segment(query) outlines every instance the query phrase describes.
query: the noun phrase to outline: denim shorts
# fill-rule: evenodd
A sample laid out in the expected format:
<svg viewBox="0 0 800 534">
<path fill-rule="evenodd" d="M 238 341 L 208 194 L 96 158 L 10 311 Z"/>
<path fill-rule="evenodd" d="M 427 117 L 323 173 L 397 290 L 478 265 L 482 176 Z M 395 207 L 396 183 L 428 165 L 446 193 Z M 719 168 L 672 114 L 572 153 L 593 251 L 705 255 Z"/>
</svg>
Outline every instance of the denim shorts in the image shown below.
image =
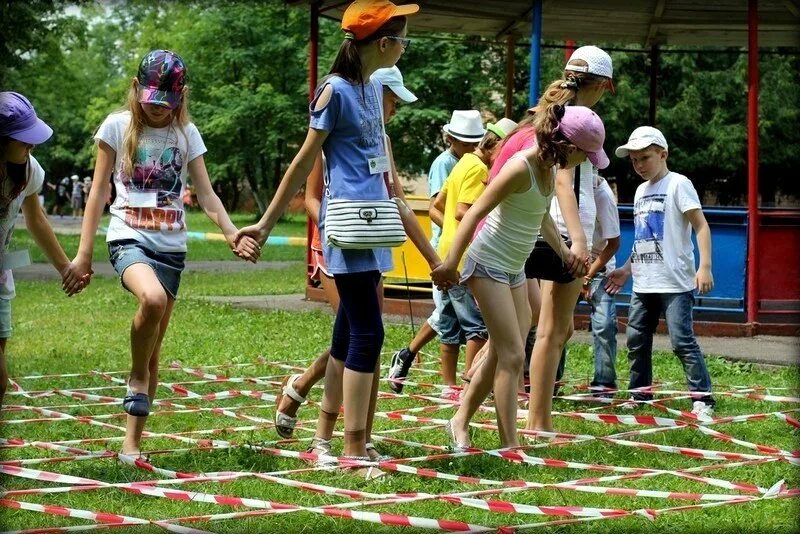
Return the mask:
<svg viewBox="0 0 800 534">
<path fill-rule="evenodd" d="M 111 264 L 119 275 L 121 280 L 125 270 L 132 265 L 138 263 L 144 263 L 152 268 L 162 286 L 171 298 L 176 299 L 184 266 L 186 252 L 161 252 L 155 251 L 135 240 L 129 239 L 108 242 L 108 247 Z"/>
<path fill-rule="evenodd" d="M 524 271 L 517 273 L 510 273 L 489 267 L 477 262 L 468 255 L 465 258 L 460 281 L 463 284 L 471 277 L 489 278 L 497 282 L 507 284 L 512 290 L 526 283 L 526 276 Z"/>
<path fill-rule="evenodd" d="M 11 301 L 9 300 L 0 298 L 0 339 L 6 339 L 11 337 L 12 328 L 11 325 Z"/>
<path fill-rule="evenodd" d="M 439 334 L 441 343 L 450 345 L 463 344 L 467 341 L 477 338 L 488 339 L 488 333 L 481 314 L 473 295 L 466 285 L 458 284 L 441 293 L 442 306 L 439 310 L 439 317 L 435 329 Z"/>
</svg>

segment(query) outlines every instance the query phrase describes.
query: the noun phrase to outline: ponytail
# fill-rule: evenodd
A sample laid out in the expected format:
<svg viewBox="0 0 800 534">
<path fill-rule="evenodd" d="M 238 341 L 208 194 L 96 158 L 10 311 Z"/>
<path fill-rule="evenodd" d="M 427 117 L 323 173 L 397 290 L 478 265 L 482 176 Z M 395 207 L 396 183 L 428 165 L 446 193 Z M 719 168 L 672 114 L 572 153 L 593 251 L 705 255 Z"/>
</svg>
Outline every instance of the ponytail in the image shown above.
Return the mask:
<svg viewBox="0 0 800 534">
<path fill-rule="evenodd" d="M 540 151 L 541 159 L 565 167 L 570 151 L 575 147 L 560 131 L 560 122 L 564 115 L 565 109 L 564 105 L 552 102 L 543 107 L 540 105 L 532 120 L 532 125 L 535 132 L 537 144 Z"/>
<path fill-rule="evenodd" d="M 364 85 L 365 81 L 362 74 L 362 63 L 359 48 L 384 37 L 394 37 L 399 35 L 406 26 L 407 18 L 403 16 L 391 18 L 373 33 L 358 41 L 352 33 L 346 31 L 344 40 L 341 45 L 331 68 L 328 74 L 335 74 L 350 81 Z"/>
</svg>

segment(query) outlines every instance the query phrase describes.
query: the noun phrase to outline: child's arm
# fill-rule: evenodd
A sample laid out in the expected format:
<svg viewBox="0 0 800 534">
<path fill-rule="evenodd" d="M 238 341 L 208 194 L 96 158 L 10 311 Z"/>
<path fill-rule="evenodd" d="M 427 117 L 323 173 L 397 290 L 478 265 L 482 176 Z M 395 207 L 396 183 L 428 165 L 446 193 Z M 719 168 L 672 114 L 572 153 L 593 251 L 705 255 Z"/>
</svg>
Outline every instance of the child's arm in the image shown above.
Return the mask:
<svg viewBox="0 0 800 534">
<path fill-rule="evenodd" d="M 445 208 L 447 195 L 446 189 L 444 189 L 439 192 L 435 198 L 431 200 L 429 211 L 429 215 L 431 219 L 437 226 L 442 227 L 443 225 L 443 213 Z"/>
<path fill-rule="evenodd" d="M 283 177 L 275 195 L 258 223 L 240 229 L 236 236 L 237 243 L 245 235 L 255 238 L 263 246 L 273 228 L 293 197 L 307 179 L 320 152 L 323 144 L 328 135 L 327 131 L 309 128 L 307 136 L 301 148 L 289 166 Z"/>
<path fill-rule="evenodd" d="M 237 228 L 232 222 L 217 194 L 213 190 L 204 161 L 204 157 L 202 155 L 190 160 L 188 167 L 188 171 L 195 189 L 198 203 L 210 220 L 218 226 L 224 235 L 227 242 L 236 255 L 248 261 L 255 263 L 260 255 L 260 246 L 251 238 L 244 239 L 236 242 Z"/>
<path fill-rule="evenodd" d="M 322 157 L 318 156 L 315 161 L 313 168 L 307 179 L 304 201 L 306 210 L 314 225 L 319 227 L 319 215 L 321 208 L 321 204 L 324 185 L 323 180 Z"/>
<path fill-rule="evenodd" d="M 614 256 L 618 250 L 620 245 L 620 238 L 617 237 L 607 239 L 607 244 L 594 261 L 585 276 L 585 278 L 590 279 L 592 278 L 605 267 L 608 262 Z"/>
<path fill-rule="evenodd" d="M 22 205 L 22 210 L 27 227 L 37 244 L 46 255 L 53 266 L 60 274 L 62 278 L 62 287 L 69 297 L 80 291 L 86 285 L 77 274 L 75 269 L 58 241 L 46 216 L 39 205 L 38 196 L 34 194 L 25 198 Z"/>
<path fill-rule="evenodd" d="M 620 291 L 627 281 L 631 274 L 631 258 L 630 256 L 623 266 L 613 271 L 606 276 L 606 283 L 605 290 L 610 295 L 615 295 Z"/>
<path fill-rule="evenodd" d="M 435 269 L 432 275 L 433 281 L 441 288 L 446 289 L 451 283 L 457 283 L 459 278 L 457 268 L 479 222 L 489 214 L 500 202 L 511 194 L 524 190 L 530 186 L 530 179 L 527 168 L 522 161 L 511 161 L 505 165 L 501 171 L 467 212 L 458 226 L 454 239 L 449 252 L 442 265 Z"/>
<path fill-rule="evenodd" d="M 441 264 L 441 260 L 429 241 L 417 219 L 413 211 L 408 205 L 406 201 L 395 165 L 393 155 L 391 141 L 387 136 L 386 138 L 389 158 L 391 165 L 391 186 L 393 191 L 390 191 L 390 196 L 394 192 L 394 199 L 397 204 L 403 224 L 405 232 L 428 263 L 431 270 L 435 269 Z"/>
<path fill-rule="evenodd" d="M 98 140 L 97 145 L 98 149 L 91 190 L 86 205 L 82 225 L 80 242 L 77 254 L 73 261 L 79 276 L 91 275 L 92 271 L 91 267 L 96 233 L 104 210 L 105 205 L 110 193 L 111 184 L 110 179 L 113 166 L 117 154 L 112 147 L 106 143 Z"/>
<path fill-rule="evenodd" d="M 695 232 L 699 249 L 700 261 L 699 267 L 696 274 L 695 283 L 700 294 L 704 294 L 709 292 L 713 289 L 714 285 L 712 270 L 712 260 L 711 258 L 712 248 L 710 227 L 707 222 L 701 209 L 692 209 L 685 213 Z"/>
<path fill-rule="evenodd" d="M 587 262 L 589 254 L 587 240 L 580 219 L 578 204 L 573 187 L 575 169 L 561 169 L 556 172 L 555 189 L 555 193 L 557 198 L 560 211 L 564 218 L 567 229 L 572 242 L 571 251 L 583 262 Z"/>
</svg>

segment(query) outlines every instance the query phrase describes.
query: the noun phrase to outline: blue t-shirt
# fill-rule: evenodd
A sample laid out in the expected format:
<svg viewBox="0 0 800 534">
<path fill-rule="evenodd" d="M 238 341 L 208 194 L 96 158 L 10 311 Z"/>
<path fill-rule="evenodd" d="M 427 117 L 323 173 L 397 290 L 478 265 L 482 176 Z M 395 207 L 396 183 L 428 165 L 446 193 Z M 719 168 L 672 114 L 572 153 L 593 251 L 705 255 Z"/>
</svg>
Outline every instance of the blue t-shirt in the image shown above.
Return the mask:
<svg viewBox="0 0 800 534">
<path fill-rule="evenodd" d="M 310 128 L 330 132 L 322 147 L 325 157 L 327 178 L 320 211 L 319 222 L 320 236 L 324 236 L 324 223 L 328 199 L 363 200 L 385 200 L 389 197 L 383 173 L 371 174 L 369 170 L 368 159 L 384 155 L 386 151 L 383 135 L 382 88 L 381 83 L 369 81 L 363 86 L 351 83 L 337 76 L 332 76 L 320 87 L 314 100 L 310 106 Z M 323 237 L 323 255 L 329 271 L 333 275 L 377 270 L 381 272 L 391 271 L 393 267 L 390 249 L 383 248 L 360 250 L 344 249 L 328 246 Z M 328 84 L 333 88 L 330 100 L 324 108 L 315 111 L 316 98 Z"/>
<path fill-rule="evenodd" d="M 436 197 L 441 190 L 447 178 L 459 160 L 449 148 L 438 156 L 432 164 L 428 175 L 429 193 L 431 198 Z M 431 221 L 431 244 L 436 250 L 441 233 L 441 228 Z"/>
</svg>

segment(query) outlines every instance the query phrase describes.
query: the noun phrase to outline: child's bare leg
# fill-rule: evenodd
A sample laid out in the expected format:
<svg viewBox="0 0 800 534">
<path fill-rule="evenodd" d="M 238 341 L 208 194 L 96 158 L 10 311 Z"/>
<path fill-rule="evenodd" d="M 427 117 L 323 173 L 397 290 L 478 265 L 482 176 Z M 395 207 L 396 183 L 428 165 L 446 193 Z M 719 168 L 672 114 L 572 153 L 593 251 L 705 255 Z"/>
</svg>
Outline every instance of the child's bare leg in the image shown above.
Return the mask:
<svg viewBox="0 0 800 534">
<path fill-rule="evenodd" d="M 167 330 L 175 302 L 173 298 L 168 298 L 167 306 L 160 325 L 157 339 L 148 363 L 149 378 L 148 379 L 148 395 L 152 404 L 155 398 L 158 386 L 160 353 L 164 337 Z M 122 445 L 121 449 L 124 454 L 138 455 L 140 451 L 142 434 L 148 417 L 139 417 L 128 415 L 126 423 L 126 435 Z"/>
<path fill-rule="evenodd" d="M 147 393 L 149 386 L 149 362 L 159 336 L 160 325 L 170 301 L 165 290 L 151 267 L 142 263 L 135 263 L 127 268 L 124 272 L 122 278 L 124 284 L 138 299 L 139 305 L 131 326 L 131 344 L 132 366 L 129 381 L 129 389 L 134 393 Z"/>
<path fill-rule="evenodd" d="M 467 341 L 465 359 L 465 372 L 468 372 L 474 363 L 475 359 L 487 342 L 487 339 L 476 337 Z"/>
<path fill-rule="evenodd" d="M 530 369 L 531 392 L 528 419 L 526 429 L 534 430 L 552 431 L 552 397 L 556 373 L 562 349 L 572 332 L 574 307 L 582 286 L 582 279 L 577 279 L 569 284 L 560 284 L 548 281 L 542 281 L 542 301 L 536 339 L 531 360 Z"/>
<path fill-rule="evenodd" d="M 451 386 L 456 385 L 456 375 L 458 358 L 460 353 L 460 345 L 440 344 L 440 370 L 442 379 L 445 385 Z"/>
</svg>

